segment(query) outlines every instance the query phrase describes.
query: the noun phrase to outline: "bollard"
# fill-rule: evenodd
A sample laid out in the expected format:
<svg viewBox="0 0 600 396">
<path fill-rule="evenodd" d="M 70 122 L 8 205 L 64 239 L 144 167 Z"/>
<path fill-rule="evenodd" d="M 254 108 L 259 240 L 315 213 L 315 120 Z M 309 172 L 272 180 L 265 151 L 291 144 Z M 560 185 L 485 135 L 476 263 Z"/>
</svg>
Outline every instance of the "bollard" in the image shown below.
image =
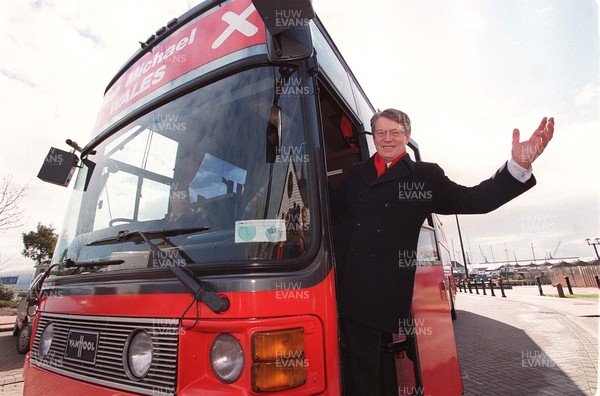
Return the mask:
<svg viewBox="0 0 600 396">
<path fill-rule="evenodd" d="M 485 284 L 483 280 L 481 280 L 482 289 L 483 291 L 483 295 L 487 295 L 486 292 Z"/>
<path fill-rule="evenodd" d="M 568 276 L 565 276 L 564 278 L 570 295 L 572 295 L 574 294 L 571 286 L 570 280 Z"/>
<path fill-rule="evenodd" d="M 505 292 L 504 291 L 502 278 L 499 279 L 499 284 L 501 292 L 501 296 L 504 298 L 506 298 Z"/>
<path fill-rule="evenodd" d="M 469 291 L 470 294 L 474 293 L 472 291 L 472 289 L 471 284 L 469 280 L 467 280 L 467 284 Z"/>
<path fill-rule="evenodd" d="M 539 276 L 536 276 L 535 278 L 537 283 L 540 296 L 544 296 L 544 294 L 542 288 L 541 281 Z"/>
<path fill-rule="evenodd" d="M 490 278 L 489 283 L 490 291 L 492 296 L 496 296 L 495 295 L 493 287 L 493 283 L 491 279 Z"/>
<path fill-rule="evenodd" d="M 594 276 L 594 277 L 596 281 L 597 286 L 600 290 L 600 277 L 597 275 Z"/>
<path fill-rule="evenodd" d="M 479 291 L 476 279 L 474 279 L 474 283 L 476 294 L 480 295 L 479 294 Z"/>
<path fill-rule="evenodd" d="M 557 284 L 556 286 L 558 294 L 559 297 L 564 298 L 565 298 L 565 297 L 562 285 L 561 284 Z"/>
</svg>

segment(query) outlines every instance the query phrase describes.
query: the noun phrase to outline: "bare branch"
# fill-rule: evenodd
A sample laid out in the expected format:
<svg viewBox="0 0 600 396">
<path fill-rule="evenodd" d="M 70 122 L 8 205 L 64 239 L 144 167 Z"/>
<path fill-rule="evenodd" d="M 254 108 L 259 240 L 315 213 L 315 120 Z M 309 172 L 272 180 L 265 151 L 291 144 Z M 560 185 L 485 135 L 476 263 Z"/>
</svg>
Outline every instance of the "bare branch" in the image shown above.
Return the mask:
<svg viewBox="0 0 600 396">
<path fill-rule="evenodd" d="M 4 257 L 0 251 L 0 270 L 4 270 L 8 269 L 14 265 L 15 264 L 10 263 L 11 257 Z"/>
<path fill-rule="evenodd" d="M 3 269 L 3 265 L 7 263 L 10 260 L 6 258 L 3 258 L 1 252 L 0 254 L 0 270 L 5 269 L 4 267 Z"/>
<path fill-rule="evenodd" d="M 11 176 L 3 177 L 0 187 L 0 232 L 9 229 L 19 227 L 23 225 L 21 221 L 25 212 L 20 206 L 20 202 L 25 195 L 29 185 L 18 185 L 13 183 Z"/>
</svg>

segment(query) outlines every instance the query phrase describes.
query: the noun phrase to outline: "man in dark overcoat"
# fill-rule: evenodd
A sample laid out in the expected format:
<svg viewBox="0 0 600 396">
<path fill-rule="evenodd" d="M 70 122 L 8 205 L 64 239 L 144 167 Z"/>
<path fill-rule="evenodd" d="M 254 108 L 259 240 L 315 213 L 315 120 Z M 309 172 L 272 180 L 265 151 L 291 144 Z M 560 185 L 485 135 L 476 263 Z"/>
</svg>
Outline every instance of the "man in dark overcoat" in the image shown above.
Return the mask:
<svg viewBox="0 0 600 396">
<path fill-rule="evenodd" d="M 404 113 L 395 109 L 388 109 L 374 115 L 371 121 L 372 133 L 377 153 L 368 160 L 352 167 L 348 172 L 345 179 L 335 191 L 331 201 L 339 292 L 339 310 L 346 342 L 346 393 L 363 396 L 375 394 L 378 376 L 380 347 L 383 333 L 400 333 L 399 324 L 406 323 L 410 315 L 417 255 L 417 246 L 420 229 L 427 217 L 432 214 L 480 214 L 490 212 L 534 186 L 536 181 L 531 172 L 531 164 L 544 149 L 553 135 L 554 119 L 545 117 L 528 141 L 520 142 L 519 130 L 513 130 L 512 158 L 489 179 L 473 187 L 465 187 L 451 181 L 437 163 L 413 162 L 406 151 L 411 132 L 410 118 Z"/>
</svg>

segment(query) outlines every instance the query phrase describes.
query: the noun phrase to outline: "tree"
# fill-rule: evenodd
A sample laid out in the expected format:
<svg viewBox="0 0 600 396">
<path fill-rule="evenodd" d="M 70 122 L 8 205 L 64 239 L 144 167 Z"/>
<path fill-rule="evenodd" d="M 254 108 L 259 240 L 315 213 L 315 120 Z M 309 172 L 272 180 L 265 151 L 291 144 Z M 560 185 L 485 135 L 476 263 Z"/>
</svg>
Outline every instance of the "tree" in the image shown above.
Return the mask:
<svg viewBox="0 0 600 396">
<path fill-rule="evenodd" d="M 0 284 L 0 301 L 13 301 L 16 295 L 17 294 L 15 289 L 2 284 Z"/>
<path fill-rule="evenodd" d="M 23 243 L 25 247 L 22 252 L 22 255 L 35 261 L 39 267 L 39 265 L 50 264 L 52 256 L 58 237 L 53 226 L 45 226 L 39 223 L 38 223 L 36 232 L 32 231 L 28 233 L 22 233 Z"/>
<path fill-rule="evenodd" d="M 21 221 L 23 216 L 23 211 L 20 206 L 20 201 L 25 195 L 28 186 L 14 184 L 10 176 L 2 179 L 0 186 L 0 231 L 18 227 L 22 225 Z"/>
</svg>

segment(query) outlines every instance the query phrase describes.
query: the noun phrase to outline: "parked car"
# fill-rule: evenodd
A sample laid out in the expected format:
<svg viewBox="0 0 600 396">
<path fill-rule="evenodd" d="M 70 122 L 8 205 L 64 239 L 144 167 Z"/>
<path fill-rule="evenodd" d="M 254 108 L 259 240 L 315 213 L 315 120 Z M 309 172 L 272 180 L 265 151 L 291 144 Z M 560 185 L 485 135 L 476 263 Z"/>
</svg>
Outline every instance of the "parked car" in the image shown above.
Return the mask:
<svg viewBox="0 0 600 396">
<path fill-rule="evenodd" d="M 477 282 L 487 282 L 488 280 L 488 275 L 486 274 L 477 274 L 474 276 L 474 280 Z"/>
<path fill-rule="evenodd" d="M 21 299 L 17 307 L 17 315 L 13 331 L 13 336 L 17 337 L 17 341 L 16 345 L 18 353 L 24 354 L 30 351 L 30 342 L 32 330 L 32 319 L 37 309 L 31 308 L 32 294 L 36 292 L 40 282 L 43 281 L 44 273 L 40 273 L 33 281 L 30 288 Z"/>
</svg>

